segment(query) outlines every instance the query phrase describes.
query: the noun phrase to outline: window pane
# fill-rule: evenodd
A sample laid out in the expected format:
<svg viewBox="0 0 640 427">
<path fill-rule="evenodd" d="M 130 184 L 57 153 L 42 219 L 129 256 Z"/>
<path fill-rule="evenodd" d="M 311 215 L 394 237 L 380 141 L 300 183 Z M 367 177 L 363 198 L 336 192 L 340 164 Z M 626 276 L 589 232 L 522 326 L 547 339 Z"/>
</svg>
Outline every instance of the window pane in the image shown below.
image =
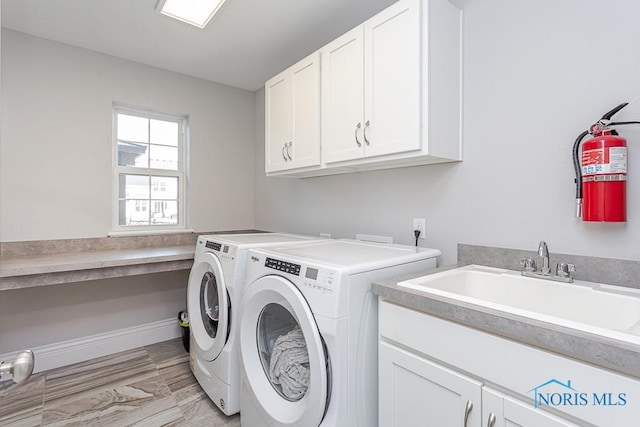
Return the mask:
<svg viewBox="0 0 640 427">
<path fill-rule="evenodd" d="M 160 225 L 161 224 L 178 224 L 178 210 L 177 201 L 151 201 L 151 223 Z"/>
<path fill-rule="evenodd" d="M 125 191 L 124 198 L 129 199 L 149 199 L 149 176 L 131 175 L 124 175 L 126 178 Z M 122 188 L 119 192 L 122 198 Z M 122 178 L 120 181 L 122 186 Z M 123 177 L 122 173 L 120 176 Z"/>
<path fill-rule="evenodd" d="M 174 200 L 178 198 L 178 178 L 170 177 L 151 177 L 151 199 L 172 199 Z"/>
<path fill-rule="evenodd" d="M 116 136 L 113 138 L 116 145 L 117 157 L 114 167 L 117 188 L 115 202 L 117 209 L 116 224 L 123 228 L 148 228 L 181 225 L 180 212 L 184 212 L 181 175 L 183 166 L 181 162 L 184 153 L 183 138 L 185 134 L 185 117 L 169 115 L 161 116 L 154 112 L 122 108 L 114 106 Z M 154 175 L 153 170 L 158 170 Z"/>
<path fill-rule="evenodd" d="M 165 145 L 178 146 L 178 123 L 156 120 L 150 120 L 150 142 L 154 144 L 160 144 Z"/>
<path fill-rule="evenodd" d="M 178 170 L 178 151 L 177 147 L 168 147 L 156 145 L 150 145 L 150 168 L 173 170 Z"/>
<path fill-rule="evenodd" d="M 148 126 L 149 127 L 148 119 L 141 117 L 125 115 L 126 114 L 117 114 L 117 139 L 120 140 L 140 142 L 149 142 Z"/>
<path fill-rule="evenodd" d="M 118 166 L 131 166 L 148 168 L 148 152 L 149 144 L 119 140 L 118 143 Z"/>
<path fill-rule="evenodd" d="M 126 225 L 126 201 L 124 200 L 119 200 L 118 203 L 118 224 L 122 226 L 122 225 Z"/>
<path fill-rule="evenodd" d="M 124 200 L 125 210 L 124 218 L 120 214 L 120 225 L 130 226 L 149 225 L 149 202 L 146 200 Z M 121 209 L 124 202 L 120 202 Z"/>
</svg>

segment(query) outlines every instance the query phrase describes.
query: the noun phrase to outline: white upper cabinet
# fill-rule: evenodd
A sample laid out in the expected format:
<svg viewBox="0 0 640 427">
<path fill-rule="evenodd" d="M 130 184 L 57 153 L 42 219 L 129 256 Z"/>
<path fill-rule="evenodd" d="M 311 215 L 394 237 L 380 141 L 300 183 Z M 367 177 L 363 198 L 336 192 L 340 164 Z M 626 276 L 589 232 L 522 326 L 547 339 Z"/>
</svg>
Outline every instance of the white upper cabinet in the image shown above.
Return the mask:
<svg viewBox="0 0 640 427">
<path fill-rule="evenodd" d="M 268 81 L 266 87 L 266 174 L 278 173 L 293 176 L 308 176 L 456 161 L 461 160 L 461 106 L 462 92 L 461 33 L 462 11 L 447 0 L 401 0 L 320 49 L 320 96 L 317 104 L 311 95 L 303 100 L 315 108 L 321 106 L 317 124 L 322 129 L 318 152 L 320 157 L 299 158 L 301 146 L 310 147 L 309 137 L 319 135 L 314 127 L 302 129 L 297 114 L 303 115 L 310 121 L 313 116 L 306 105 L 296 104 L 291 69 Z M 291 134 L 307 133 L 304 144 L 287 134 L 287 128 Z M 287 113 L 281 96 L 290 100 L 288 106 L 295 109 Z M 289 95 L 280 95 L 281 90 L 288 91 Z M 281 83 L 288 89 L 278 88 Z"/>
<path fill-rule="evenodd" d="M 320 64 L 319 53 L 316 52 L 268 81 L 265 86 L 265 168 L 267 173 L 272 173 L 320 165 L 320 77 L 319 70 Z"/>
<path fill-rule="evenodd" d="M 335 40 L 321 50 L 323 60 L 322 73 L 322 104 L 323 158 L 324 162 L 332 162 L 362 157 L 364 152 L 363 136 L 364 98 L 364 49 L 363 45 L 364 35 L 363 26 L 359 26 Z"/>
<path fill-rule="evenodd" d="M 323 81 L 322 101 L 323 105 L 323 160 L 327 163 L 391 154 L 420 149 L 420 6 L 417 0 L 398 2 L 322 49 L 323 65 L 322 71 Z"/>
</svg>

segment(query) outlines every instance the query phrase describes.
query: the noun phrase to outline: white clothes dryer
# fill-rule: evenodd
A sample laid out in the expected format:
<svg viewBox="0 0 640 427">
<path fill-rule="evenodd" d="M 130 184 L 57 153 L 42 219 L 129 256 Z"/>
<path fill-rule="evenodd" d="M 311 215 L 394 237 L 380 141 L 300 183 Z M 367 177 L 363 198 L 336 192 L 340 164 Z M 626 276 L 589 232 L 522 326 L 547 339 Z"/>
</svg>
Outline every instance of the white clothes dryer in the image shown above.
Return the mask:
<svg viewBox="0 0 640 427">
<path fill-rule="evenodd" d="M 377 426 L 377 344 L 378 340 L 377 298 L 371 291 L 371 282 L 435 268 L 439 250 L 399 245 L 389 245 L 346 240 L 335 240 L 294 246 L 249 250 L 246 266 L 246 285 L 240 324 L 240 344 L 242 359 L 242 398 L 241 419 L 243 427 L 283 426 L 294 427 L 364 427 Z"/>
<path fill-rule="evenodd" d="M 187 295 L 187 306 L 190 322 L 190 362 L 191 370 L 203 389 L 218 407 L 227 415 L 236 414 L 240 409 L 241 370 L 237 329 L 244 281 L 245 261 L 248 249 L 273 245 L 297 244 L 326 239 L 291 234 L 275 233 L 240 234 L 203 235 L 198 238 L 195 251 L 194 263 L 189 276 Z"/>
</svg>

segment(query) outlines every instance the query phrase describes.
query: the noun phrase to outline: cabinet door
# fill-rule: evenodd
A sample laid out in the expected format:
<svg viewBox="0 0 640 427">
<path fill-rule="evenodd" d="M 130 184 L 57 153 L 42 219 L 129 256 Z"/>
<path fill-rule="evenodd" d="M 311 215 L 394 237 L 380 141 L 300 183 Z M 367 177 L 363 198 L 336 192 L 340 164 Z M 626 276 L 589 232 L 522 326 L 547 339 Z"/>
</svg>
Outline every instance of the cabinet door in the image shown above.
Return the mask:
<svg viewBox="0 0 640 427">
<path fill-rule="evenodd" d="M 535 408 L 531 405 L 505 395 L 490 388 L 484 387 L 482 390 L 482 408 L 483 426 L 492 427 L 578 427 L 578 425 L 544 412 L 543 410 Z"/>
<path fill-rule="evenodd" d="M 287 154 L 293 158 L 290 167 L 297 168 L 320 165 L 320 76 L 319 72 L 320 62 L 318 51 L 291 67 L 291 82 L 292 124 L 292 133 L 291 146 L 287 148 Z"/>
<path fill-rule="evenodd" d="M 479 426 L 481 419 L 481 383 L 475 380 L 416 355 L 384 342 L 380 342 L 379 349 L 379 425 L 387 427 L 435 426 L 442 427 Z"/>
<path fill-rule="evenodd" d="M 286 169 L 288 160 L 286 151 L 287 145 L 291 140 L 290 82 L 288 69 L 269 80 L 265 85 L 265 168 L 266 172 L 271 172 Z"/>
<path fill-rule="evenodd" d="M 325 46 L 321 49 L 322 63 L 322 156 L 325 163 L 362 158 L 364 150 L 363 146 L 364 74 L 363 26 L 359 26 Z"/>
<path fill-rule="evenodd" d="M 364 120 L 365 154 L 368 157 L 421 149 L 420 126 L 421 73 L 420 5 L 418 0 L 401 0 L 364 23 L 365 73 L 365 113 Z"/>
</svg>

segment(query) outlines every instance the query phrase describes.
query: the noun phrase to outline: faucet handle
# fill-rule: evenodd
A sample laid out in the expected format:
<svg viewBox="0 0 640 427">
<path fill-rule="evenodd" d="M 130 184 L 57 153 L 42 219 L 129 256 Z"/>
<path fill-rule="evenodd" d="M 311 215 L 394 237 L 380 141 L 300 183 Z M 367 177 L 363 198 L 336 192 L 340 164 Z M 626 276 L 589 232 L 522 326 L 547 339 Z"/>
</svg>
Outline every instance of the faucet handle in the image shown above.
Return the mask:
<svg viewBox="0 0 640 427">
<path fill-rule="evenodd" d="M 575 265 L 570 263 L 558 262 L 556 268 L 556 275 L 566 278 L 570 278 L 572 277 L 572 273 L 576 271 Z"/>
<path fill-rule="evenodd" d="M 536 259 L 526 258 L 520 260 L 520 264 L 523 268 L 522 272 L 523 271 L 531 272 L 535 272 L 537 269 Z"/>
</svg>

